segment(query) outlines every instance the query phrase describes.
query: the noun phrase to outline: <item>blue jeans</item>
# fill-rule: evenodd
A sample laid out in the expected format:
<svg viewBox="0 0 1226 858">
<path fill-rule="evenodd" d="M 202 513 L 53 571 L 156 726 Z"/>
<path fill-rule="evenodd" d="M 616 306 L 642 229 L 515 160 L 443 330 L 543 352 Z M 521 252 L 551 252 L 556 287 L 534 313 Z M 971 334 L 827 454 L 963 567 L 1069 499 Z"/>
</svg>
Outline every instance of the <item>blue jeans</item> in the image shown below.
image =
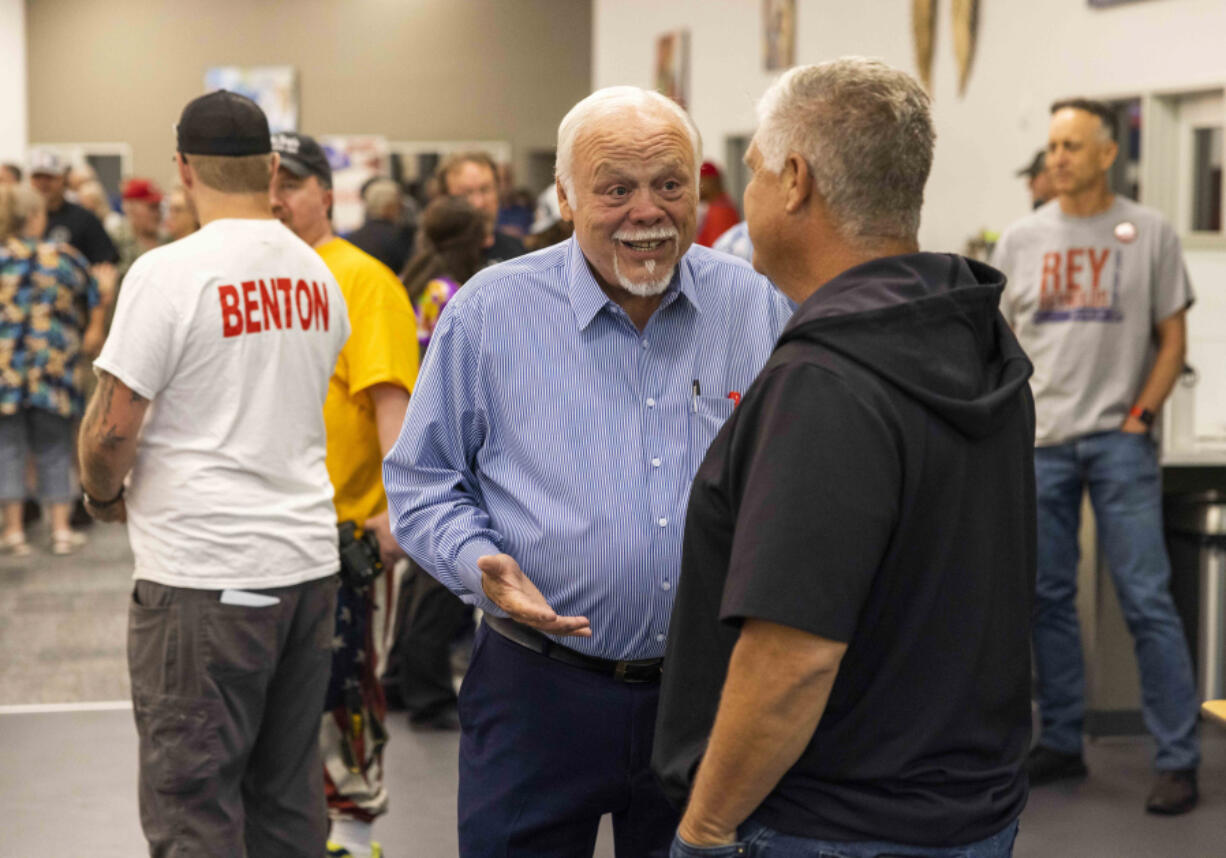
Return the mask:
<svg viewBox="0 0 1226 858">
<path fill-rule="evenodd" d="M 9 502 L 20 501 L 26 497 L 25 479 L 27 460 L 32 453 L 38 478 L 38 496 L 44 503 L 67 503 L 74 498 L 72 470 L 72 460 L 75 453 L 73 420 L 30 406 L 16 414 L 0 416 L 0 501 Z"/>
<path fill-rule="evenodd" d="M 878 841 L 827 841 L 783 834 L 749 819 L 739 829 L 740 842 L 731 845 L 715 847 L 694 847 L 675 837 L 669 858 L 903 858 L 1010 858 L 1018 830 L 1018 821 L 1013 822 L 991 837 L 974 843 L 953 847 L 924 847 Z"/>
<path fill-rule="evenodd" d="M 1170 567 L 1163 539 L 1160 471 L 1154 444 L 1147 436 L 1115 431 L 1092 434 L 1064 444 L 1035 449 L 1038 535 L 1034 643 L 1041 722 L 1040 744 L 1061 753 L 1081 753 L 1085 700 L 1085 673 L 1075 600 L 1079 552 L 1078 535 L 1083 486 L 1088 486 L 1098 531 L 1098 540 L 1114 582 L 1124 617 L 1132 636 L 1141 679 L 1143 718 L 1158 747 L 1154 766 L 1161 771 L 1194 768 L 1200 763 L 1196 730 L 1198 702 L 1186 640 L 1169 591 Z"/>
</svg>

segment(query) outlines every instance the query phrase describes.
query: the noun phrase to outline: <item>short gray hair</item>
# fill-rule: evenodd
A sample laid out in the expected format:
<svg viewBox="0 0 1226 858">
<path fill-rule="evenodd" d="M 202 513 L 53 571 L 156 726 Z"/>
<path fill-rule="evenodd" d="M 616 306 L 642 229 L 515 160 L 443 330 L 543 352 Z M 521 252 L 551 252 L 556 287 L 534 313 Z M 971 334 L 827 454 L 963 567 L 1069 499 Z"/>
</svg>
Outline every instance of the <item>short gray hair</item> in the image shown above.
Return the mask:
<svg viewBox="0 0 1226 858">
<path fill-rule="evenodd" d="M 913 77 L 878 60 L 855 57 L 846 57 L 816 65 L 797 67 L 787 72 L 764 94 L 758 105 L 760 126 L 754 138 L 766 169 L 774 173 L 781 170 L 789 153 L 802 155 L 814 177 L 815 186 L 841 233 L 848 240 L 864 246 L 891 239 L 913 239 L 918 231 L 924 186 L 931 168 L 935 136 L 927 94 Z"/>
<path fill-rule="evenodd" d="M 558 130 L 555 176 L 562 184 L 568 199 L 573 201 L 573 147 L 582 130 L 593 123 L 613 116 L 630 114 L 636 117 L 662 117 L 672 119 L 685 130 L 691 140 L 695 162 L 695 184 L 698 179 L 698 167 L 702 159 L 701 137 L 695 124 L 686 111 L 674 101 L 661 93 L 632 86 L 613 86 L 597 90 L 576 104 L 561 121 Z"/>
<path fill-rule="evenodd" d="M 367 217 L 383 213 L 391 204 L 400 205 L 401 191 L 399 185 L 391 178 L 379 178 L 370 182 L 363 194 L 363 200 Z"/>
</svg>

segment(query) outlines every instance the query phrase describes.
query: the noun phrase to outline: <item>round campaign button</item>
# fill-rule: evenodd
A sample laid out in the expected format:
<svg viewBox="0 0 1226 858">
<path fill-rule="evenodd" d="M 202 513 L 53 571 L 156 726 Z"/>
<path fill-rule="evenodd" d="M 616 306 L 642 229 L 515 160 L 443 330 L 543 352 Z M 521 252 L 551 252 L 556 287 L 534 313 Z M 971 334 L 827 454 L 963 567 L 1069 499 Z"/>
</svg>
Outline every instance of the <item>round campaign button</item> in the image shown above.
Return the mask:
<svg viewBox="0 0 1226 858">
<path fill-rule="evenodd" d="M 1136 239 L 1137 235 L 1137 227 L 1131 222 L 1125 221 L 1116 225 L 1114 229 L 1114 236 L 1122 243 L 1130 243 Z"/>
</svg>

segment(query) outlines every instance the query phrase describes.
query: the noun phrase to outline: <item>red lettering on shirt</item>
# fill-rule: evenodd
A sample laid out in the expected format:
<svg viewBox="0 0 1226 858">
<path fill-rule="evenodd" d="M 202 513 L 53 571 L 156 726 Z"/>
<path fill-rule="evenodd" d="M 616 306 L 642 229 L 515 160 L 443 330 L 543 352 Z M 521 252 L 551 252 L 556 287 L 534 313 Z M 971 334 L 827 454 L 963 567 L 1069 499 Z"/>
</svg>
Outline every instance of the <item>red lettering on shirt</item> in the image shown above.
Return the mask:
<svg viewBox="0 0 1226 858">
<path fill-rule="evenodd" d="M 239 309 L 239 297 L 237 288 L 233 285 L 220 285 L 218 289 L 223 325 L 223 337 L 227 338 L 237 336 L 243 332 L 243 326 L 242 315 Z"/>
<path fill-rule="evenodd" d="M 1111 307 L 1111 295 L 1105 290 L 1102 276 L 1110 255 L 1110 248 L 1077 247 L 1044 254 L 1041 273 L 1039 306 L 1041 311 L 1060 311 L 1093 308 L 1098 309 Z M 1087 259 L 1090 278 L 1086 283 Z"/>
<path fill-rule="evenodd" d="M 309 327 L 312 319 L 312 298 L 309 285 L 305 280 L 299 280 L 296 285 L 294 296 L 301 328 L 306 331 Z"/>
<path fill-rule="evenodd" d="M 1092 276 L 1092 305 L 1098 307 L 1106 307 L 1110 305 L 1110 297 L 1102 287 L 1102 274 L 1110 254 L 1110 248 L 1101 248 L 1101 257 L 1096 256 L 1095 249 L 1089 248 L 1088 253 Z"/>
<path fill-rule="evenodd" d="M 277 330 L 293 330 L 296 314 L 300 330 L 320 329 L 330 331 L 330 300 L 325 283 L 282 277 L 243 281 L 237 286 L 229 284 L 219 286 L 218 291 L 223 323 L 223 336 L 228 337 Z"/>
<path fill-rule="evenodd" d="M 323 331 L 329 331 L 329 299 L 327 293 L 326 287 L 312 281 L 311 286 L 312 286 L 313 310 L 317 330 L 322 322 Z"/>
<path fill-rule="evenodd" d="M 270 281 L 270 285 L 266 285 L 264 279 L 258 281 L 260 291 L 261 307 L 265 329 L 270 330 L 275 326 L 279 330 L 281 326 L 281 314 L 276 295 L 275 281 Z"/>
<path fill-rule="evenodd" d="M 252 293 L 255 291 L 256 285 L 254 281 L 244 281 L 242 285 L 244 308 L 245 329 L 247 333 L 259 333 L 262 329 L 259 321 L 254 318 L 254 312 L 258 310 L 260 305 L 257 300 L 252 300 Z"/>
<path fill-rule="evenodd" d="M 1070 303 L 1076 303 L 1075 293 L 1081 289 L 1077 276 L 1084 268 L 1080 258 L 1086 253 L 1086 248 L 1070 248 L 1066 255 L 1066 289 L 1069 294 L 1066 300 Z"/>
<path fill-rule="evenodd" d="M 282 294 L 282 304 L 286 329 L 292 329 L 293 315 L 291 296 L 292 284 L 291 278 L 286 278 L 277 278 L 275 283 L 276 289 Z"/>
<path fill-rule="evenodd" d="M 1061 254 L 1057 252 L 1043 254 L 1043 258 L 1040 294 L 1042 300 L 1054 295 L 1061 290 L 1061 278 L 1060 274 L 1061 262 Z"/>
</svg>

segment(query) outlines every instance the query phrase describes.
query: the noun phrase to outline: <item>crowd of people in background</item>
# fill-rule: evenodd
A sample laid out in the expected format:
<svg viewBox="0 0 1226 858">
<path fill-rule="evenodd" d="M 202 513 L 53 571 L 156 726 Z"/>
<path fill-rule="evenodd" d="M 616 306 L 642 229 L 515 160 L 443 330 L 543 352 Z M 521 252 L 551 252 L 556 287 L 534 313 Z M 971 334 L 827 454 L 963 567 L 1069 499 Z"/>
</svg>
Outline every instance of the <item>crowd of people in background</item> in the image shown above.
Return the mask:
<svg viewBox="0 0 1226 858">
<path fill-rule="evenodd" d="M 1159 214 L 1112 193 L 1107 174 L 1118 151 L 1110 111 L 1082 98 L 1053 105 L 1049 144 L 1023 168 L 1036 211 L 1005 232 L 988 263 L 919 249 L 918 224 L 935 143 L 928 96 L 912 77 L 874 61 L 848 58 L 789 71 L 768 91 L 745 163 L 750 175 L 743 219 L 687 112 L 657 92 L 614 86 L 585 97 L 559 124 L 556 182 L 538 193 L 511 185 L 509 169 L 479 150 L 450 153 L 420 186 L 377 175 L 363 186 L 364 224 L 343 237 L 333 231 L 333 163 L 313 136 L 270 132 L 256 104 L 224 90 L 191 101 L 179 122 L 174 188 L 135 175 L 109 190 L 90 167 L 41 149 L 23 166 L 0 164 L 0 551 L 29 556 L 28 521 L 47 515 L 52 554 L 79 550 L 88 520 L 129 521 L 137 569 L 129 639 L 145 831 L 155 851 L 193 840 L 227 854 L 297 854 L 272 845 L 328 839 L 329 856 L 373 858 L 372 823 L 389 808 L 382 763 L 388 709 L 404 710 L 414 730 L 461 730 L 459 830 L 463 854 L 580 854 L 594 842 L 599 817 L 611 812 L 620 855 L 738 855 L 787 831 L 814 849 L 860 840 L 872 854 L 1008 856 L 1029 787 L 1083 777 L 1084 670 L 1074 601 L 1079 513 L 1086 483 L 1138 656 L 1146 721 L 1158 745 L 1148 812 L 1184 814 L 1199 802 L 1196 694 L 1161 540 L 1159 463 L 1150 430 L 1183 365 L 1191 290 L 1175 232 Z M 166 635 L 208 624 L 220 606 L 277 607 L 275 626 L 239 612 L 170 679 L 156 661 Z M 194 718 L 227 738 L 214 772 L 159 751 L 165 732 Z M 472 652 L 465 707 L 456 695 L 454 657 Z M 1032 642 L 1042 731 L 1030 748 Z M 322 699 L 322 727 L 300 716 Z M 231 676 L 259 673 L 268 681 L 227 685 Z"/>
<path fill-rule="evenodd" d="M 194 233 L 200 224 L 190 195 L 179 184 L 164 190 L 155 179 L 131 175 L 109 190 L 88 162 L 70 162 L 54 150 L 33 150 L 27 164 L 0 163 L 0 188 L 4 188 L 5 229 L 0 242 L 23 242 L 32 258 L 40 244 L 57 249 L 57 261 L 47 263 L 65 283 L 66 294 L 55 311 L 55 355 L 28 356 L 18 337 L 18 310 L 9 306 L 16 296 L 0 292 L 0 301 L 11 320 L 7 337 L 13 345 L 1 346 L 10 410 L 28 424 L 23 432 L 7 426 L 3 447 L 5 521 L 0 550 L 24 556 L 33 550 L 24 532 L 45 514 L 51 518 L 51 553 L 73 553 L 87 542 L 84 530 L 93 523 L 83 509 L 75 465 L 74 426 L 96 382 L 88 364 L 97 356 L 110 326 L 118 294 L 131 265 L 146 252 Z M 573 229 L 561 216 L 552 184 L 537 193 L 511 186 L 510 165 L 500 165 L 482 151 L 449 155 L 429 181 L 407 183 L 382 175 L 371 178 L 362 188 L 364 224 L 344 237 L 400 276 L 417 312 L 422 351 L 442 307 L 459 286 L 480 268 L 565 240 Z M 18 405 L 24 385 L 58 371 L 64 396 L 52 406 L 32 396 Z M 56 419 L 69 421 L 63 431 L 47 429 Z M 711 220 L 724 224 L 728 218 L 722 211 Z M 474 251 L 474 230 L 480 234 Z"/>
<path fill-rule="evenodd" d="M 405 710 L 414 730 L 459 730 L 453 659 L 465 663 L 474 632 L 474 611 L 401 550 L 389 533 L 377 468 L 401 424 L 418 368 L 444 309 L 465 283 L 482 269 L 567 240 L 575 227 L 563 214 L 553 184 L 537 192 L 510 186 L 510 169 L 479 150 L 445 156 L 428 181 L 406 184 L 384 175 L 373 176 L 361 189 L 365 221 L 341 240 L 331 229 L 331 172 L 328 153 L 310 136 L 284 133 L 271 136 L 281 164 L 271 183 L 271 211 L 302 240 L 317 249 L 336 277 L 350 312 L 351 338 L 341 353 L 325 407 L 329 467 L 339 522 L 351 521 L 378 537 L 380 561 L 390 571 L 380 587 L 340 587 L 331 683 L 328 688 L 321 749 L 335 854 L 378 854 L 369 826 L 388 806 L 381 776 L 385 710 Z M 4 288 L 0 290 L 0 499 L 5 503 L 1 551 L 20 556 L 35 552 L 25 529 L 46 514 L 51 522 L 51 553 L 70 554 L 86 544 L 85 530 L 106 501 L 84 493 L 78 473 L 77 438 L 85 408 L 98 383 L 93 368 L 114 321 L 120 294 L 139 260 L 151 251 L 191 236 L 202 226 L 191 191 L 181 183 L 165 189 L 152 178 L 131 175 L 109 190 L 89 163 L 70 163 L 53 150 L 34 150 L 27 165 L 0 164 L 0 244 L 4 249 Z M 715 164 L 703 163 L 700 241 L 708 245 L 741 219 Z M 408 333 L 412 361 L 394 372 L 386 360 Z M 363 424 L 361 401 L 374 402 L 373 423 Z M 411 315 L 407 322 L 389 309 L 399 301 Z M 23 288 L 37 279 L 51 288 Z M 374 395 L 391 386 L 398 396 Z"/>
</svg>

